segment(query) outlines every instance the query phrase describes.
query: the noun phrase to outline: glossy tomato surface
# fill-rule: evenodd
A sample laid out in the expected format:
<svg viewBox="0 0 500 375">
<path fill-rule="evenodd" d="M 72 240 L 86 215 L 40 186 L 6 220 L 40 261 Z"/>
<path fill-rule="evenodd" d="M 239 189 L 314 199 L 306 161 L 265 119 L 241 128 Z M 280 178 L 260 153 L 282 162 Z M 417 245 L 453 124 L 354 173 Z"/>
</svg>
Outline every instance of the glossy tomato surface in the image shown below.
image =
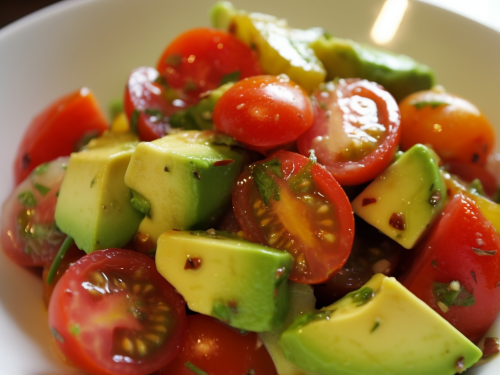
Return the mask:
<svg viewBox="0 0 500 375">
<path fill-rule="evenodd" d="M 444 161 L 454 161 L 484 165 L 489 155 L 494 148 L 495 133 L 493 127 L 489 121 L 475 105 L 467 100 L 450 93 L 429 90 L 415 93 L 408 96 L 400 103 L 401 117 L 401 148 L 405 150 L 418 143 L 430 145 Z"/>
<path fill-rule="evenodd" d="M 168 87 L 155 68 L 147 67 L 140 67 L 133 70 L 128 80 L 125 91 L 124 102 L 124 109 L 129 121 L 132 131 L 137 133 L 141 141 L 151 141 L 161 137 L 169 133 L 170 129 L 169 120 L 169 116 L 178 111 L 187 107 L 186 102 L 179 96 L 178 92 Z"/>
<path fill-rule="evenodd" d="M 304 90 L 285 76 L 256 76 L 238 82 L 221 97 L 214 108 L 213 117 L 214 126 L 219 130 L 230 135 L 250 148 L 260 151 L 268 150 L 281 145 L 285 145 L 296 140 L 298 136 L 308 129 L 313 124 L 313 109 L 311 101 Z"/>
<path fill-rule="evenodd" d="M 341 185 L 357 185 L 371 180 L 379 174 L 391 163 L 396 152 L 400 137 L 400 118 L 398 106 L 394 98 L 378 84 L 369 81 L 356 79 L 341 79 L 337 83 L 331 82 L 314 92 L 314 109 L 315 117 L 313 126 L 300 137 L 297 142 L 299 150 L 303 155 L 308 155 L 312 148 L 315 152 L 319 163 L 323 164 Z"/>
<path fill-rule="evenodd" d="M 25 179 L 34 168 L 43 163 L 48 162 L 62 156 L 68 156 L 79 148 L 80 143 L 86 138 L 98 136 L 108 128 L 108 121 L 99 106 L 96 99 L 89 89 L 82 88 L 59 99 L 51 104 L 32 121 L 23 136 L 14 161 L 14 173 L 15 183 L 18 184 Z"/>
<path fill-rule="evenodd" d="M 351 250 L 354 234 L 354 220 L 351 206 L 345 193 L 329 172 L 312 160 L 298 154 L 286 151 L 280 151 L 264 160 L 250 165 L 239 178 L 234 190 L 232 199 L 236 218 L 248 238 L 252 241 L 287 251 L 293 256 L 295 261 L 290 274 L 290 279 L 297 282 L 309 284 L 321 283 L 332 277 L 344 264 Z"/>
<path fill-rule="evenodd" d="M 189 315 L 187 319 L 187 331 L 179 354 L 168 366 L 157 373 L 157 375 L 191 375 L 195 374 L 220 375 L 276 375 L 276 370 L 272 360 L 256 333 L 252 332 L 242 332 L 230 327 L 211 317 L 203 315 Z M 195 372 L 199 370 L 204 372 Z"/>
<path fill-rule="evenodd" d="M 180 34 L 170 43 L 161 55 L 156 66 L 159 73 L 164 76 L 168 85 L 173 88 L 181 90 L 191 104 L 197 103 L 200 99 L 200 94 L 218 87 L 226 81 L 234 81 L 248 77 L 261 74 L 261 68 L 255 52 L 232 35 L 224 31 L 210 28 L 195 28 Z"/>
<path fill-rule="evenodd" d="M 49 163 L 45 163 L 39 166 L 22 182 L 12 192 L 2 206 L 0 236 L 0 241 L 2 249 L 13 261 L 22 266 L 43 266 L 52 262 L 66 236 L 57 229 L 54 218 L 57 195 L 65 173 L 65 168 L 69 159 L 64 156 Z"/>
<path fill-rule="evenodd" d="M 494 321 L 500 310 L 500 290 L 498 286 L 500 270 L 500 241 L 497 233 L 493 227 L 483 216 L 473 201 L 459 194 L 454 196 L 447 206 L 430 234 L 421 246 L 409 270 L 401 279 L 402 283 L 413 293 L 436 311 L 473 342 L 479 341 Z"/>
<path fill-rule="evenodd" d="M 49 306 L 49 325 L 54 338 L 63 355 L 76 366 L 92 374 L 105 375 L 144 375 L 149 374 L 167 365 L 177 354 L 186 323 L 184 300 L 175 290 L 156 270 L 155 261 L 144 255 L 129 250 L 109 249 L 94 252 L 83 257 L 67 270 L 56 285 Z"/>
</svg>

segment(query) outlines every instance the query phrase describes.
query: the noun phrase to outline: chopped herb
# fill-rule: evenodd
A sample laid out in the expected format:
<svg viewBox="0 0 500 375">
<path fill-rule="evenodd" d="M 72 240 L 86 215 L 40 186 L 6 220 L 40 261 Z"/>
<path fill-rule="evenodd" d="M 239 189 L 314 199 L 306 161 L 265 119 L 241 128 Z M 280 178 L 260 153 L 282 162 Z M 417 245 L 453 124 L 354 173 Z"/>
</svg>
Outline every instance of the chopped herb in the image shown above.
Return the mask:
<svg viewBox="0 0 500 375">
<path fill-rule="evenodd" d="M 163 118 L 164 116 L 162 111 L 157 109 L 146 109 L 145 108 L 144 113 L 150 116 L 154 116 L 158 118 Z"/>
<path fill-rule="evenodd" d="M 51 189 L 43 185 L 38 183 L 34 183 L 34 187 L 39 191 L 42 196 L 45 196 Z"/>
<path fill-rule="evenodd" d="M 118 115 L 124 111 L 123 108 L 123 103 L 122 99 L 115 99 L 111 101 L 109 105 L 109 111 L 111 119 L 115 119 Z"/>
<path fill-rule="evenodd" d="M 497 252 L 497 250 L 484 250 L 472 247 L 472 250 L 477 254 L 481 256 L 495 256 Z"/>
<path fill-rule="evenodd" d="M 370 332 L 371 333 L 373 333 L 380 325 L 380 321 L 377 319 L 375 322 L 375 323 Z"/>
<path fill-rule="evenodd" d="M 28 245 L 26 245 L 24 250 L 26 254 L 30 255 L 32 252 L 32 250 L 30 246 Z"/>
<path fill-rule="evenodd" d="M 179 54 L 173 54 L 166 57 L 165 62 L 167 64 L 175 67 L 179 65 L 182 61 L 182 56 Z"/>
<path fill-rule="evenodd" d="M 132 189 L 132 197 L 130 202 L 131 202 L 132 207 L 141 213 L 150 218 L 151 218 L 151 205 L 150 201 L 145 198 L 140 194 L 136 191 Z"/>
<path fill-rule="evenodd" d="M 422 101 L 410 103 L 418 110 L 421 109 L 427 106 L 429 106 L 434 109 L 442 105 L 449 105 L 450 103 L 442 101 L 433 100 L 429 101 Z"/>
<path fill-rule="evenodd" d="M 240 75 L 240 71 L 234 71 L 234 72 L 224 75 L 221 80 L 219 86 L 221 86 L 227 83 L 232 82 L 237 82 L 239 79 Z"/>
<path fill-rule="evenodd" d="M 431 262 L 433 267 L 436 268 L 437 268 L 437 264 L 436 260 L 432 260 Z"/>
<path fill-rule="evenodd" d="M 358 305 L 356 306 L 361 306 L 369 302 L 371 299 L 375 297 L 375 294 L 373 289 L 369 287 L 364 287 L 356 291 L 349 293 L 351 296 L 352 301 Z"/>
<path fill-rule="evenodd" d="M 46 173 L 50 166 L 50 163 L 43 163 L 35 168 L 33 172 L 36 175 L 40 175 Z"/>
<path fill-rule="evenodd" d="M 135 109 L 134 109 L 131 115 L 130 120 L 130 128 L 133 133 L 137 134 L 138 130 L 138 121 L 140 113 L 139 110 Z"/>
<path fill-rule="evenodd" d="M 208 375 L 208 373 L 207 373 L 196 366 L 195 365 L 188 361 L 187 363 L 186 361 L 184 365 L 195 374 L 198 375 Z"/>
<path fill-rule="evenodd" d="M 282 179 L 283 175 L 281 168 L 281 162 L 277 159 L 272 159 L 264 163 L 260 163 L 254 166 L 251 172 L 260 195 L 262 199 L 266 206 L 269 205 L 271 197 L 276 201 L 280 200 L 279 192 L 281 190 L 274 180 L 273 177 L 268 174 L 268 170 L 273 174 Z"/>
<path fill-rule="evenodd" d="M 476 276 L 474 271 L 472 271 L 470 272 L 473 279 L 476 284 L 477 284 L 477 281 Z"/>
<path fill-rule="evenodd" d="M 194 81 L 190 80 L 188 80 L 184 86 L 184 92 L 188 92 L 196 90 L 198 88 Z"/>
<path fill-rule="evenodd" d="M 80 332 L 80 326 L 77 324 L 73 325 L 69 327 L 69 332 L 75 336 L 78 336 Z"/>
<path fill-rule="evenodd" d="M 319 104 L 320 108 L 326 111 L 327 109 L 327 107 L 325 103 L 323 102 L 319 102 Z"/>
<path fill-rule="evenodd" d="M 456 306 L 471 306 L 475 304 L 475 300 L 474 296 L 470 293 L 461 285 L 457 290 L 450 288 L 451 282 L 450 284 L 444 283 L 439 283 L 435 282 L 433 286 L 433 293 L 437 301 L 442 303 L 445 307 Z"/>
<path fill-rule="evenodd" d="M 95 177 L 91 180 L 90 185 L 90 187 L 93 187 L 97 181 L 97 177 Z"/>
<path fill-rule="evenodd" d="M 470 183 L 468 187 L 468 191 L 474 194 L 482 196 L 485 196 L 485 192 L 482 184 L 480 180 L 476 178 Z"/>
<path fill-rule="evenodd" d="M 73 244 L 74 242 L 73 238 L 69 236 L 67 236 L 60 248 L 54 259 L 47 275 L 46 282 L 49 286 L 52 283 L 55 276 L 62 260 L 69 249 Z"/>
<path fill-rule="evenodd" d="M 64 339 L 54 327 L 50 327 L 50 330 L 53 337 L 57 340 L 62 343 L 64 343 L 65 340 Z"/>
<path fill-rule="evenodd" d="M 81 136 L 79 140 L 78 140 L 74 143 L 73 148 L 75 152 L 81 151 L 92 139 L 96 138 L 100 135 L 99 131 L 95 130 L 91 130 L 86 132 Z"/>
<path fill-rule="evenodd" d="M 32 191 L 28 190 L 27 190 L 18 195 L 18 199 L 21 204 L 26 207 L 33 207 L 37 205 L 37 201 Z"/>
</svg>

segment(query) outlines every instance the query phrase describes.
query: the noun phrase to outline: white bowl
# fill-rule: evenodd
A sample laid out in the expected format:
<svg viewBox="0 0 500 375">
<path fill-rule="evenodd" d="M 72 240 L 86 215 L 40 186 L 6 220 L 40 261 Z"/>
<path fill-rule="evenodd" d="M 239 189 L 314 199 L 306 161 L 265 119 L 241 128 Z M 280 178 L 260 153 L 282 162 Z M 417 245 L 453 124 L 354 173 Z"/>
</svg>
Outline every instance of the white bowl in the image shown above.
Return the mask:
<svg viewBox="0 0 500 375">
<path fill-rule="evenodd" d="M 13 186 L 12 169 L 13 156 L 25 128 L 32 118 L 50 102 L 68 92 L 82 86 L 91 87 L 104 109 L 112 99 L 121 97 L 129 73 L 132 68 L 143 65 L 153 66 L 164 47 L 176 34 L 191 27 L 209 25 L 208 11 L 213 0 L 181 1 L 159 0 L 68 0 L 37 12 L 0 30 L 0 169 L 3 182 L 0 186 L 0 201 L 5 199 Z M 500 84 L 500 33 L 460 16 L 424 3 L 410 2 L 399 31 L 386 48 L 409 55 L 435 68 L 439 82 L 450 91 L 468 98 L 477 104 L 497 127 L 497 145 L 500 134 L 499 88 Z M 50 337 L 43 305 L 41 282 L 37 276 L 15 265 L 0 252 L 0 373 L 11 375 L 37 375 L 78 374 L 78 371 L 60 364 L 52 355 L 49 343 Z M 323 26 L 336 35 L 370 43 L 370 30 L 383 4 L 382 0 L 293 0 L 277 2 L 265 0 L 233 0 L 236 7 L 286 17 L 294 27 Z M 470 374 L 491 375 L 500 374 L 500 357 L 483 366 L 466 373 Z M 500 329 L 494 329 L 493 335 L 500 336 Z"/>
</svg>

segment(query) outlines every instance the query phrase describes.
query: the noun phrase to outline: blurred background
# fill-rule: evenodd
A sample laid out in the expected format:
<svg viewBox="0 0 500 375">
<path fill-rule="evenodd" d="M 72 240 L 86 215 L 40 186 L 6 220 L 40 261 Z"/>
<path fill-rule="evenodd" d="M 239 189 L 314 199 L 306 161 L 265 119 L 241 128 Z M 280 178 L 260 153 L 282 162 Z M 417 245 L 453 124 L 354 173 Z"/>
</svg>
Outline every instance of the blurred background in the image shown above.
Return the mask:
<svg viewBox="0 0 500 375">
<path fill-rule="evenodd" d="M 58 2 L 60 0 L 5 0 L 1 1 L 0 8 L 0 28 L 26 15 L 44 7 L 51 4 Z"/>
</svg>

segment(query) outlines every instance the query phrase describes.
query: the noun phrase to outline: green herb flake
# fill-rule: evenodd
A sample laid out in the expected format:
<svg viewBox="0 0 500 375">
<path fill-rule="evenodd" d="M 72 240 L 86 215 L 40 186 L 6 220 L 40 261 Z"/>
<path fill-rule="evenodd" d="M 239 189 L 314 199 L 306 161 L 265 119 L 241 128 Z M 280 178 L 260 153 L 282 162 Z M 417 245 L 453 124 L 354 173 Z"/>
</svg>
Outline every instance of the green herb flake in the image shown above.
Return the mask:
<svg viewBox="0 0 500 375">
<path fill-rule="evenodd" d="M 283 175 L 281 167 L 281 162 L 277 159 L 272 159 L 264 163 L 260 163 L 254 166 L 251 172 L 260 195 L 265 205 L 268 206 L 272 197 L 275 201 L 279 201 L 280 199 L 279 193 L 280 189 L 276 182 L 275 182 L 273 178 L 268 172 L 269 171 L 281 179 Z"/>
<path fill-rule="evenodd" d="M 240 75 L 240 71 L 234 71 L 234 72 L 224 75 L 221 80 L 219 86 L 221 86 L 227 83 L 232 82 L 237 82 L 239 79 Z"/>
<path fill-rule="evenodd" d="M 132 194 L 131 203 L 132 207 L 141 213 L 150 218 L 151 218 L 151 205 L 150 201 L 145 198 L 140 194 L 134 190 L 132 190 Z"/>
<path fill-rule="evenodd" d="M 77 324 L 73 325 L 72 324 L 69 328 L 69 331 L 72 335 L 77 336 L 80 334 L 80 326 Z"/>
<path fill-rule="evenodd" d="M 437 268 L 437 264 L 436 260 L 432 260 L 431 262 L 433 267 L 436 268 Z"/>
<path fill-rule="evenodd" d="M 179 54 L 171 54 L 173 55 L 169 55 L 165 60 L 166 65 L 167 64 L 175 67 L 179 65 L 182 61 L 182 56 Z"/>
<path fill-rule="evenodd" d="M 38 183 L 34 183 L 34 186 L 41 195 L 44 196 L 49 192 L 52 190 L 44 185 Z"/>
<path fill-rule="evenodd" d="M 33 172 L 36 175 L 41 175 L 45 173 L 46 173 L 50 166 L 50 163 L 43 163 L 35 168 Z"/>
<path fill-rule="evenodd" d="M 115 99 L 111 101 L 108 108 L 111 119 L 113 119 L 117 117 L 118 115 L 124 111 L 123 106 L 123 100 L 121 99 Z"/>
<path fill-rule="evenodd" d="M 371 330 L 370 333 L 372 333 L 377 329 L 378 329 L 380 325 L 380 321 L 377 319 L 374 324 L 374 325 Z"/>
<path fill-rule="evenodd" d="M 358 307 L 364 305 L 370 301 L 371 299 L 375 297 L 375 293 L 373 289 L 369 287 L 364 287 L 356 291 L 349 293 L 349 296 L 350 294 L 352 300 Z"/>
<path fill-rule="evenodd" d="M 195 365 L 188 361 L 187 363 L 186 361 L 184 365 L 195 374 L 198 375 L 208 375 L 208 373 L 202 370 Z"/>
<path fill-rule="evenodd" d="M 184 92 L 189 92 L 194 91 L 198 89 L 198 87 L 194 81 L 192 80 L 188 80 L 184 86 Z"/>
<path fill-rule="evenodd" d="M 327 107 L 325 103 L 323 102 L 319 102 L 319 105 L 321 109 L 326 111 L 327 109 Z"/>
<path fill-rule="evenodd" d="M 477 281 L 476 276 L 474 271 L 472 271 L 470 272 L 473 279 L 476 284 L 477 284 Z"/>
<path fill-rule="evenodd" d="M 131 115 L 130 120 L 130 128 L 133 133 L 137 134 L 138 130 L 138 121 L 140 113 L 139 110 L 135 109 L 134 109 Z"/>
<path fill-rule="evenodd" d="M 51 327 L 50 330 L 53 337 L 57 340 L 62 343 L 64 343 L 65 340 L 64 339 L 54 327 Z"/>
<path fill-rule="evenodd" d="M 37 201 L 32 191 L 28 190 L 19 194 L 17 197 L 19 201 L 23 206 L 28 207 L 33 207 L 37 205 Z"/>
<path fill-rule="evenodd" d="M 482 184 L 480 180 L 476 178 L 470 183 L 468 187 L 468 191 L 475 195 L 484 196 L 486 195 Z"/>
<path fill-rule="evenodd" d="M 155 109 L 146 109 L 144 110 L 145 114 L 146 114 L 150 116 L 154 116 L 158 118 L 163 118 L 164 116 L 163 112 L 161 110 Z"/>
<path fill-rule="evenodd" d="M 91 180 L 90 185 L 90 187 L 93 187 L 97 181 L 97 177 L 95 177 Z"/>
<path fill-rule="evenodd" d="M 433 286 L 433 293 L 437 302 L 441 302 L 443 304 L 447 307 L 454 306 L 471 306 L 475 304 L 475 300 L 474 296 L 470 293 L 462 286 L 461 286 L 456 290 L 450 288 L 450 284 L 444 283 L 440 283 L 436 282 Z"/>
<path fill-rule="evenodd" d="M 419 110 L 427 106 L 429 106 L 434 109 L 442 105 L 449 105 L 450 103 L 442 101 L 436 100 L 433 100 L 429 101 L 422 101 L 410 103 L 418 110 Z"/>
</svg>

